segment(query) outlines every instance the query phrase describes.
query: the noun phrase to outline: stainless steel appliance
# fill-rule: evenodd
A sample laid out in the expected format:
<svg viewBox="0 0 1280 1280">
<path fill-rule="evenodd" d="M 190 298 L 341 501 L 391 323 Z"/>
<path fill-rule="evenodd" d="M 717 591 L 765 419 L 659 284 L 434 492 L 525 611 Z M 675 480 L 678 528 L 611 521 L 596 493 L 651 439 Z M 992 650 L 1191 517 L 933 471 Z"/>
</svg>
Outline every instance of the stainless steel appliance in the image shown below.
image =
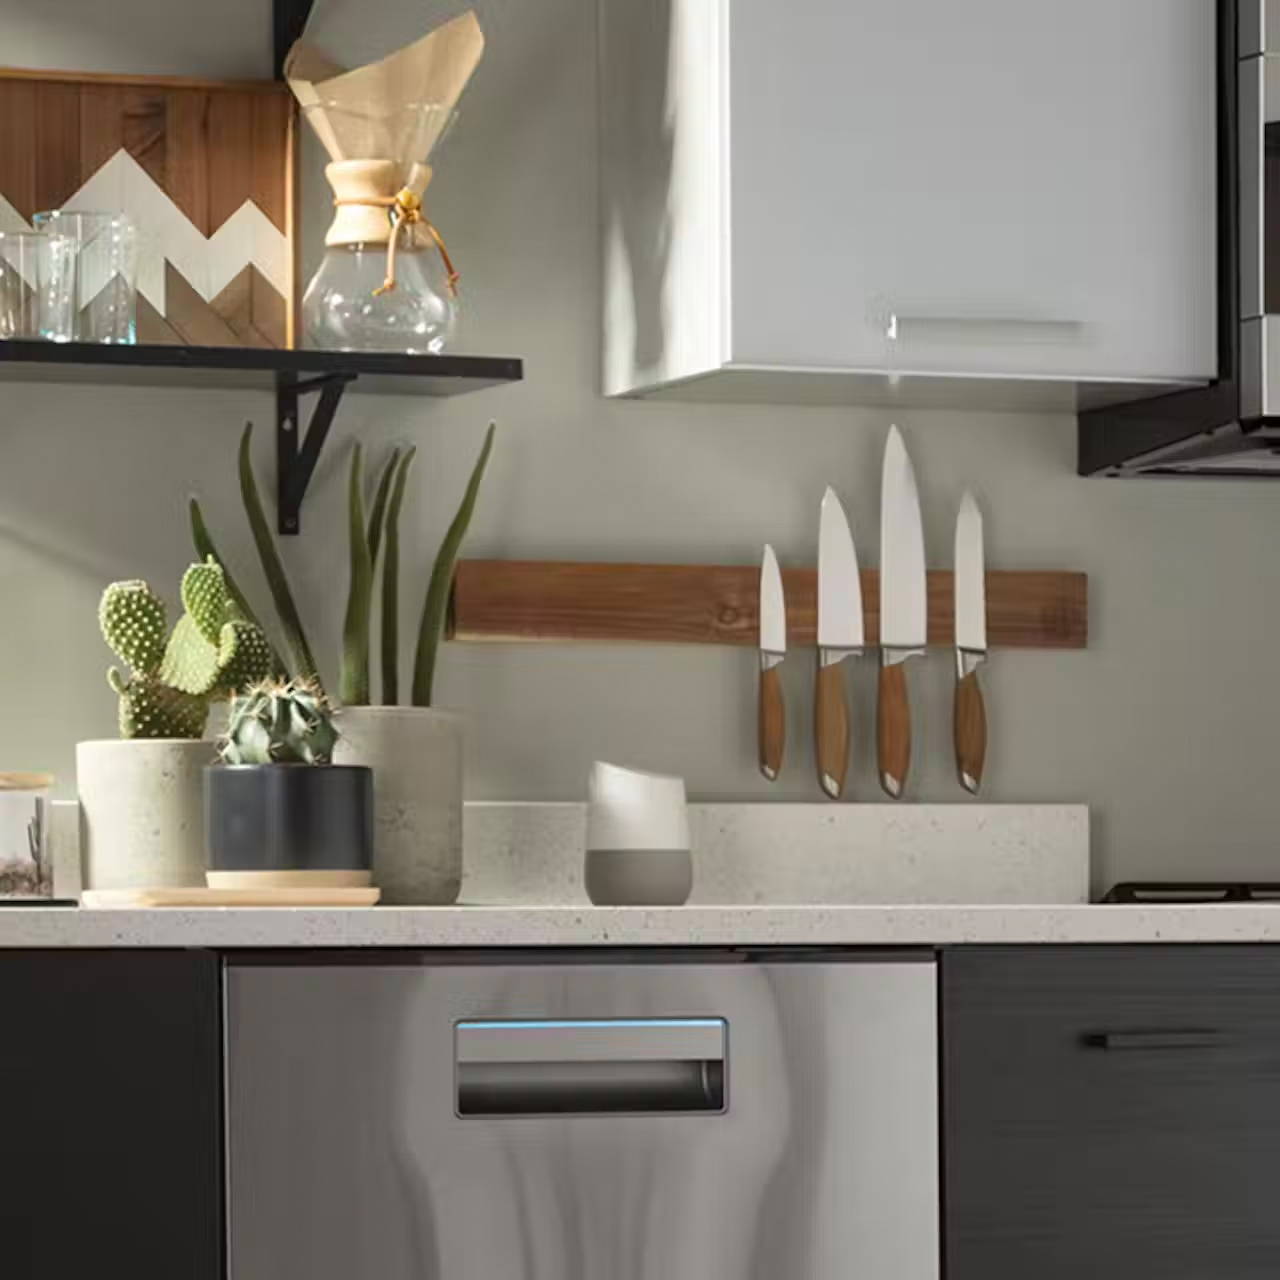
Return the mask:
<svg viewBox="0 0 1280 1280">
<path fill-rule="evenodd" d="M 246 959 L 230 961 L 227 977 L 229 1280 L 873 1280 L 931 1280 L 939 1274 L 936 994 L 931 957 L 768 956 L 728 952 L 659 960 L 546 954 L 449 960 L 438 952 L 363 963 Z"/>
<path fill-rule="evenodd" d="M 1214 382 L 1143 401 L 1093 408 L 1079 415 L 1079 472 L 1123 476 L 1205 475 L 1254 477 L 1280 475 L 1280 4 L 1275 0 L 1215 0 L 1218 13 L 1218 278 L 1219 376 Z M 1209 307 L 1211 299 L 1187 298 L 1188 306 Z"/>
</svg>

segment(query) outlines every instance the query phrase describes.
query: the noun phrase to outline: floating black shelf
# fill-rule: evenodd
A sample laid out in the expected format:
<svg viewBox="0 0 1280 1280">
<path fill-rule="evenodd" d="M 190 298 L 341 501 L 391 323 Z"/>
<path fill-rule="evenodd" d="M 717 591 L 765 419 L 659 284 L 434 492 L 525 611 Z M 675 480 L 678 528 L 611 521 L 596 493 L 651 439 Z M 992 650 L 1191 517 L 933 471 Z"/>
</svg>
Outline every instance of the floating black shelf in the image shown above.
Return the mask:
<svg viewBox="0 0 1280 1280">
<path fill-rule="evenodd" d="M 523 364 L 518 358 L 459 355 L 413 355 L 389 352 L 349 352 L 157 345 L 109 345 L 0 340 L 0 378 L 15 381 L 102 385 L 204 387 L 275 391 L 276 403 L 278 529 L 283 535 L 299 532 L 299 510 L 341 397 L 347 389 L 386 394 L 450 396 L 523 379 Z M 320 395 L 304 434 L 300 418 L 300 398 L 312 392 Z"/>
<path fill-rule="evenodd" d="M 0 377 L 21 381 L 83 382 L 99 385 L 161 385 L 271 390 L 288 382 L 335 376 L 359 380 L 360 392 L 437 396 L 454 395 L 522 378 L 522 360 L 513 358 L 459 355 L 412 355 L 390 352 L 347 352 L 163 345 L 108 345 L 10 340 L 0 342 Z"/>
</svg>

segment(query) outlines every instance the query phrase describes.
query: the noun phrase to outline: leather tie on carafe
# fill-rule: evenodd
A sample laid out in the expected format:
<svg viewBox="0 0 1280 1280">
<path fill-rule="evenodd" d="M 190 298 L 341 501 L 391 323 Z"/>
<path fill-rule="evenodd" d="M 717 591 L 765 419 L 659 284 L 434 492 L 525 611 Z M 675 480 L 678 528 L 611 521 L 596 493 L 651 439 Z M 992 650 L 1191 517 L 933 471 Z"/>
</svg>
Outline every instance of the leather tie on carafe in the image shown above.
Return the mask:
<svg viewBox="0 0 1280 1280">
<path fill-rule="evenodd" d="M 440 256 L 445 269 L 448 289 L 451 297 L 457 298 L 457 286 L 460 276 L 453 263 L 440 233 L 423 211 L 421 192 L 407 185 L 393 196 L 380 196 L 372 194 L 354 196 L 334 197 L 334 207 L 361 206 L 387 209 L 390 213 L 391 229 L 388 241 L 386 274 L 382 285 L 372 291 L 374 297 L 396 289 L 396 256 L 402 232 L 411 236 L 413 226 L 421 226 L 431 238 Z M 424 190 L 432 174 L 429 166 L 422 166 L 419 170 L 421 186 Z"/>
</svg>

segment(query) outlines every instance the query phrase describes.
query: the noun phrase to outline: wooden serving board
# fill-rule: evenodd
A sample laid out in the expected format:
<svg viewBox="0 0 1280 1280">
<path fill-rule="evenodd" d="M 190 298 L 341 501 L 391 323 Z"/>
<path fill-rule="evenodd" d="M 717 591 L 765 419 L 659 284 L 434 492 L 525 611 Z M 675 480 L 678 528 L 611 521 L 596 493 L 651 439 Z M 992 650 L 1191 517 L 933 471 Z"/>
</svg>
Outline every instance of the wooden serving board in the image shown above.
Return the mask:
<svg viewBox="0 0 1280 1280">
<path fill-rule="evenodd" d="M 372 907 L 380 898 L 379 888 L 312 888 L 237 890 L 192 888 L 149 888 L 110 890 L 85 890 L 81 896 L 81 906 L 92 909 L 118 909 L 200 907 Z"/>
<path fill-rule="evenodd" d="M 62 209 L 129 213 L 141 230 L 137 337 L 140 343 L 282 348 L 293 346 L 295 281 L 295 201 L 296 107 L 288 87 L 278 82 L 223 82 L 168 78 L 127 77 L 0 68 L 0 230 L 22 230 L 38 210 Z"/>
<path fill-rule="evenodd" d="M 670 565 L 470 560 L 458 563 L 451 604 L 450 637 L 462 641 L 561 641 L 757 645 L 759 566 Z M 1088 638 L 1088 579 L 1084 573 L 1057 571 L 993 571 L 986 574 L 988 642 L 995 647 L 1084 649 Z M 817 574 L 811 567 L 783 570 L 788 644 L 798 648 L 816 643 Z M 949 571 L 928 571 L 928 644 L 942 646 L 954 645 L 953 574 Z M 861 580 L 866 645 L 879 642 L 879 573 L 864 569 Z"/>
</svg>

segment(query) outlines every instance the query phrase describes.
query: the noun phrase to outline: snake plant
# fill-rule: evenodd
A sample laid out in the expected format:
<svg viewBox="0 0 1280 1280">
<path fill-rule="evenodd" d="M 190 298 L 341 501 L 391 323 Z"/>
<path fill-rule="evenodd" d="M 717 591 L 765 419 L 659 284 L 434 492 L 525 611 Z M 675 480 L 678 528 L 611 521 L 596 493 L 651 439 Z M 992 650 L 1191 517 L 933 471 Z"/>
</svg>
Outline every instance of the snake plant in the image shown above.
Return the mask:
<svg viewBox="0 0 1280 1280">
<path fill-rule="evenodd" d="M 359 443 L 352 450 L 347 486 L 349 585 L 343 628 L 338 692 L 344 705 L 368 705 L 373 694 L 370 674 L 374 584 L 381 554 L 381 692 L 383 705 L 395 705 L 399 699 L 399 639 L 400 517 L 416 449 L 393 449 L 383 465 L 367 514 L 364 497 L 364 454 Z M 496 427 L 490 423 L 460 504 L 435 556 L 419 618 L 410 695 L 413 706 L 431 705 L 435 668 L 459 552 L 470 524 L 493 445 Z M 246 516 L 292 662 L 292 675 L 313 682 L 323 692 L 318 669 L 262 504 L 251 463 L 252 425 L 247 425 L 241 438 L 238 460 L 240 487 Z M 254 621 L 254 613 L 217 551 L 196 498 L 190 502 L 192 538 L 202 559 L 210 557 L 223 567 L 227 591 L 246 620 Z"/>
</svg>

